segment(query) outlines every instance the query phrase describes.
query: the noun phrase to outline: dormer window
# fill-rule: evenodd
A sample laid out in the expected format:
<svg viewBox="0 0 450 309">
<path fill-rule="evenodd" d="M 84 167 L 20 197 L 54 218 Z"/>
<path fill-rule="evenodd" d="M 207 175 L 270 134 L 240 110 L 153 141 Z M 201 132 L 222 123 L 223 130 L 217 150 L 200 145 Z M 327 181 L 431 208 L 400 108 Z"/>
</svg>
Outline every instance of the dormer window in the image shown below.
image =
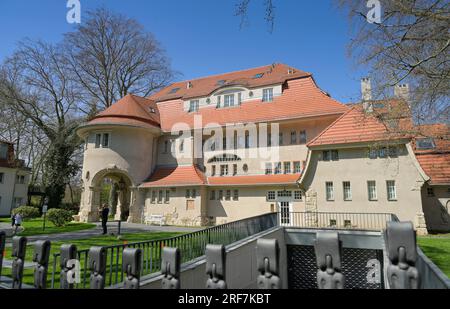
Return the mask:
<svg viewBox="0 0 450 309">
<path fill-rule="evenodd" d="M 216 85 L 219 86 L 223 86 L 226 82 L 226 80 L 219 80 Z"/>
<path fill-rule="evenodd" d="M 234 94 L 230 94 L 232 95 L 225 95 L 224 98 L 224 107 L 227 107 L 234 106 Z"/>
<path fill-rule="evenodd" d="M 173 94 L 179 91 L 181 89 L 179 88 L 174 88 L 170 90 L 169 94 Z"/>
<path fill-rule="evenodd" d="M 199 100 L 192 100 L 190 101 L 189 112 L 197 112 L 199 109 Z"/>
<path fill-rule="evenodd" d="M 419 150 L 428 150 L 433 149 L 435 148 L 435 144 L 433 139 L 431 138 L 423 138 L 421 139 L 417 139 L 416 144 L 416 148 Z"/>
<path fill-rule="evenodd" d="M 273 88 L 265 88 L 267 89 L 263 89 L 263 96 L 262 101 L 265 102 L 272 102 L 273 100 Z"/>
<path fill-rule="evenodd" d="M 259 73 L 257 74 L 252 78 L 257 79 L 262 78 L 264 75 L 264 73 Z"/>
</svg>

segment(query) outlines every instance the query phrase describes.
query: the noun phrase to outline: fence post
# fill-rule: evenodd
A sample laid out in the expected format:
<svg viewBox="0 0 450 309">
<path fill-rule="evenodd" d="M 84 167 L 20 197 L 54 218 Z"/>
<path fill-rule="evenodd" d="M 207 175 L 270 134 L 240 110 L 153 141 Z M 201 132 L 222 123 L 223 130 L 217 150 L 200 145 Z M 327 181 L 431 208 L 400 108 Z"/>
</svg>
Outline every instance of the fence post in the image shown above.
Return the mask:
<svg viewBox="0 0 450 309">
<path fill-rule="evenodd" d="M 34 287 L 37 289 L 46 289 L 48 267 L 51 244 L 50 240 L 39 240 L 35 242 L 33 260 L 36 264 L 34 270 Z"/>
<path fill-rule="evenodd" d="M 105 285 L 106 261 L 106 249 L 103 247 L 94 247 L 96 246 L 90 248 L 88 255 L 89 255 L 89 268 L 91 272 L 90 279 L 90 289 L 104 289 Z"/>
<path fill-rule="evenodd" d="M 60 276 L 60 289 L 74 289 L 74 282 L 78 282 L 80 278 L 79 268 L 77 264 L 80 261 L 76 261 L 77 255 L 77 247 L 72 244 L 62 244 L 60 251 L 60 269 L 61 267 Z M 56 273 L 56 269 L 52 272 Z"/>
<path fill-rule="evenodd" d="M 257 285 L 259 289 L 281 289 L 281 281 L 279 275 L 279 247 L 277 239 L 258 239 L 257 242 L 256 252 L 257 260 L 257 268 L 259 272 L 259 275 L 257 279 Z"/>
<path fill-rule="evenodd" d="M 318 289 L 344 289 L 345 278 L 341 271 L 341 256 L 342 245 L 339 239 L 339 234 L 336 232 L 318 232 L 316 235 L 315 250 L 318 269 L 317 277 Z"/>
<path fill-rule="evenodd" d="M 23 270 L 25 261 L 27 238 L 22 236 L 14 236 L 12 242 L 12 257 L 14 258 L 12 264 L 12 289 L 21 289 L 22 287 Z"/>
<path fill-rule="evenodd" d="M 180 289 L 180 267 L 181 261 L 180 250 L 177 248 L 173 248 L 165 247 L 163 248 L 162 257 L 161 272 L 163 276 L 162 283 L 162 289 Z"/>
<path fill-rule="evenodd" d="M 125 274 L 124 285 L 124 289 L 139 289 L 141 269 L 142 254 L 142 250 L 138 248 L 126 248 L 123 250 L 122 261 L 122 270 Z"/>
<path fill-rule="evenodd" d="M 412 222 L 387 222 L 387 227 L 385 232 L 386 246 L 388 253 L 389 264 L 387 268 L 387 274 L 389 285 L 391 289 L 418 289 L 420 284 L 420 277 L 417 268 L 415 267 L 417 258 L 416 237 Z"/>
<path fill-rule="evenodd" d="M 226 256 L 225 247 L 222 245 L 214 245 L 208 244 L 206 247 L 206 272 L 209 278 L 207 279 L 206 288 L 209 289 L 227 289 L 226 278 L 225 279 L 226 269 Z"/>
<path fill-rule="evenodd" d="M 4 249 L 5 251 L 6 236 L 5 232 L 1 231 L 0 232 L 0 283 L 1 281 L 3 259 Z"/>
</svg>

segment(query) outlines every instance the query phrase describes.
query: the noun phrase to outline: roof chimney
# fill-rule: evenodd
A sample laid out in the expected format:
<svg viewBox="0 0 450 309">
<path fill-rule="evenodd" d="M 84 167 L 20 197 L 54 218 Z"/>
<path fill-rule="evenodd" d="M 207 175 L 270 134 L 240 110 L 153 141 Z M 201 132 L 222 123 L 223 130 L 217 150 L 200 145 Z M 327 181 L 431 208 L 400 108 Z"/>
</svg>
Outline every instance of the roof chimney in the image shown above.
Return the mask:
<svg viewBox="0 0 450 309">
<path fill-rule="evenodd" d="M 361 87 L 362 101 L 368 101 L 372 100 L 372 95 L 371 82 L 370 78 L 366 77 L 361 79 Z"/>
<path fill-rule="evenodd" d="M 187 82 L 187 89 L 191 89 L 193 86 L 191 82 L 189 82 L 191 81 Z"/>
<path fill-rule="evenodd" d="M 394 96 L 398 98 L 402 98 L 407 101 L 409 100 L 409 85 L 407 84 L 396 84 L 394 88 Z"/>
</svg>

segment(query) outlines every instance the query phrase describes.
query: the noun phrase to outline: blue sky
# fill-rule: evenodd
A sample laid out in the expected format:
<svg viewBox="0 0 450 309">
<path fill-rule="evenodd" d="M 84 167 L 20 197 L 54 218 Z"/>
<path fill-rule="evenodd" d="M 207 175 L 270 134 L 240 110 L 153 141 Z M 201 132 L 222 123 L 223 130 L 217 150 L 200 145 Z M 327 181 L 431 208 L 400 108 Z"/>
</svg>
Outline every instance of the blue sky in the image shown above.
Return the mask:
<svg viewBox="0 0 450 309">
<path fill-rule="evenodd" d="M 358 100 L 360 96 L 359 80 L 365 73 L 356 69 L 352 60 L 348 58 L 347 47 L 350 40 L 348 20 L 343 12 L 336 9 L 332 0 L 274 0 L 276 8 L 276 22 L 274 30 L 271 34 L 264 20 L 263 0 L 252 0 L 249 24 L 243 29 L 239 28 L 240 18 L 233 16 L 237 0 L 111 0 L 80 0 L 82 7 L 82 23 L 84 11 L 100 6 L 105 6 L 113 10 L 137 19 L 147 30 L 152 32 L 165 49 L 172 62 L 173 69 L 183 74 L 181 79 L 188 79 L 280 62 L 312 73 L 321 88 L 328 92 L 335 98 L 345 103 Z M 0 61 L 12 53 L 17 42 L 22 38 L 41 39 L 52 42 L 58 42 L 64 32 L 74 30 L 76 26 L 66 23 L 66 0 L 0 0 Z"/>
</svg>

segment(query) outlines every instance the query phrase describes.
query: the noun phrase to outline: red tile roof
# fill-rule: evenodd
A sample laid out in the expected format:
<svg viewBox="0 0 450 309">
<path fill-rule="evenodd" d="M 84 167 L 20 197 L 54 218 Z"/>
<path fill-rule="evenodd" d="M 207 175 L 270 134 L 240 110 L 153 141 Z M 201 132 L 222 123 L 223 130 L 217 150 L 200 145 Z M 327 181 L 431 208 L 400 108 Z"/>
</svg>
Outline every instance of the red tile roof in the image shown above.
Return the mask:
<svg viewBox="0 0 450 309">
<path fill-rule="evenodd" d="M 143 183 L 140 187 L 161 187 L 184 186 L 193 186 L 204 185 L 206 182 L 204 175 L 196 166 L 178 166 L 174 167 L 162 167 L 157 169 L 152 175 L 149 180 Z"/>
<path fill-rule="evenodd" d="M 430 124 L 426 125 L 421 125 L 417 127 L 417 134 L 415 138 L 416 139 L 432 137 L 436 147 L 434 149 L 426 150 L 420 150 L 415 147 L 415 153 L 430 153 L 446 151 L 450 151 L 450 129 L 448 125 L 444 124 Z M 414 148 L 415 146 L 415 140 L 414 142 Z"/>
<path fill-rule="evenodd" d="M 362 106 L 358 105 L 353 107 L 345 113 L 309 143 L 308 142 L 308 147 L 327 145 L 346 144 L 364 142 L 371 142 L 406 137 L 408 136 L 390 133 L 386 128 L 385 125 L 371 114 L 363 113 Z"/>
<path fill-rule="evenodd" d="M 222 177 L 208 177 L 208 184 L 211 186 L 236 186 L 259 185 L 269 185 L 273 184 L 275 185 L 292 184 L 296 184 L 297 180 L 300 178 L 301 174 L 281 174 L 277 175 L 256 175 L 244 176 Z"/>
<path fill-rule="evenodd" d="M 200 78 L 187 81 L 176 82 L 155 94 L 150 98 L 158 102 L 176 99 L 186 99 L 198 97 L 207 96 L 219 88 L 235 85 L 241 85 L 251 89 L 252 88 L 268 85 L 279 84 L 283 83 L 287 80 L 302 77 L 312 76 L 311 74 L 297 69 L 292 68 L 284 64 L 273 64 L 255 68 Z M 254 77 L 258 74 L 263 74 L 259 79 Z M 189 81 L 191 85 L 190 89 L 186 86 Z M 172 90 L 179 89 L 172 93 Z"/>
<path fill-rule="evenodd" d="M 431 184 L 450 184 L 450 151 L 445 153 L 419 153 L 415 155 L 417 159 L 425 173 L 431 178 Z"/>
<path fill-rule="evenodd" d="M 183 108 L 183 101 L 180 99 L 158 103 L 158 107 L 160 112 L 161 126 L 162 130 L 170 132 L 173 126 L 178 123 L 186 123 L 189 127 L 194 128 L 194 116 L 202 116 L 203 127 L 207 124 L 215 123 L 222 125 L 237 123 L 254 123 L 268 121 L 279 121 L 289 119 L 312 117 L 323 115 L 339 115 L 347 111 L 348 107 L 331 98 L 318 88 L 312 77 L 308 77 L 288 81 L 282 95 L 274 98 L 274 102 L 265 103 L 260 100 L 246 101 L 242 105 L 235 107 L 218 109 L 214 106 L 202 108 L 197 112 L 193 113 L 186 112 Z"/>
<path fill-rule="evenodd" d="M 159 112 L 155 103 L 148 99 L 129 94 L 105 110 L 94 117 L 87 125 L 104 124 L 110 124 L 127 125 L 147 127 L 159 127 L 160 123 Z"/>
</svg>

